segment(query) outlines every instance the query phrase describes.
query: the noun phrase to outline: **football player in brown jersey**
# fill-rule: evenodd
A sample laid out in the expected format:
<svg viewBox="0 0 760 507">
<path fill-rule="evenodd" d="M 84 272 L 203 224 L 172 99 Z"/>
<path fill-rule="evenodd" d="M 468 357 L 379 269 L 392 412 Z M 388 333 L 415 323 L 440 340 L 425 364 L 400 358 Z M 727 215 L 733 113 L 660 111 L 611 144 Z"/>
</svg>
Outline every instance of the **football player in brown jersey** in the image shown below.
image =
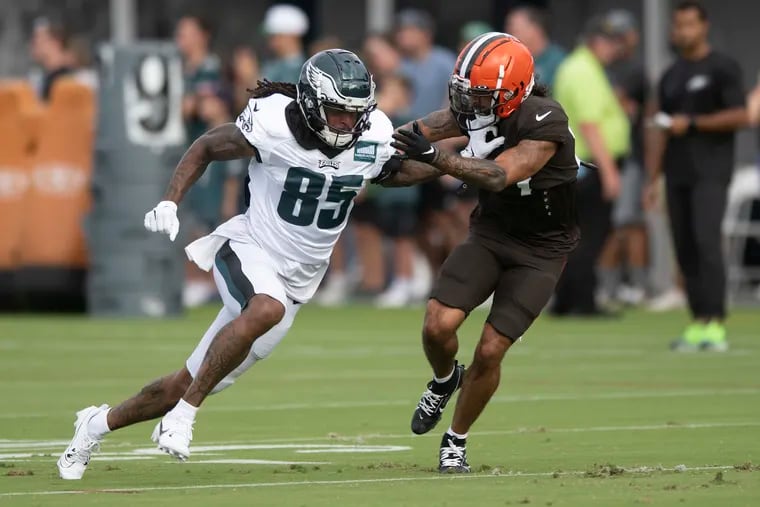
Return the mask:
<svg viewBox="0 0 760 507">
<path fill-rule="evenodd" d="M 422 434 L 434 428 L 452 394 L 461 387 L 451 425 L 444 435 L 440 447 L 439 468 L 440 472 L 469 472 L 465 446 L 468 432 L 499 385 L 501 360 L 512 344 L 519 340 L 549 301 L 569 253 L 575 248 L 579 238 L 575 206 L 575 186 L 579 163 L 575 156 L 575 143 L 564 109 L 534 84 L 532 55 L 519 40 L 505 33 L 490 32 L 473 39 L 460 53 L 449 83 L 450 109 L 438 111 L 394 133 L 394 146 L 411 159 L 429 164 L 431 174 L 450 174 L 479 189 L 479 202 L 471 217 L 469 238 L 452 252 L 440 270 L 427 305 L 423 328 L 423 347 L 434 374 L 416 408 L 411 423 L 413 433 Z M 471 311 L 492 296 L 493 302 L 472 361 L 467 370 L 455 360 L 458 349 L 457 330 Z M 460 156 L 439 151 L 431 142 L 465 133 L 470 141 Z M 405 178 L 402 171 L 382 183 L 387 185 L 403 184 Z M 420 174 L 406 177 L 409 181 L 419 180 Z"/>
</svg>

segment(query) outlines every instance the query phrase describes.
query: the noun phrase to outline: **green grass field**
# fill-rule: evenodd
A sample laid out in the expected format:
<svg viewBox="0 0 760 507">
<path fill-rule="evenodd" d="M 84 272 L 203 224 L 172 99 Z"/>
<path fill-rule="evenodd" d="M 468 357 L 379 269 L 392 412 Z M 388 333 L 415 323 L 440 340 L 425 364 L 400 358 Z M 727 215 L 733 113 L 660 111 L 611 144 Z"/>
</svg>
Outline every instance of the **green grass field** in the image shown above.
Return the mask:
<svg viewBox="0 0 760 507">
<path fill-rule="evenodd" d="M 685 324 L 685 315 L 631 313 L 621 320 L 604 322 L 540 320 L 505 360 L 501 388 L 468 439 L 468 454 L 474 473 L 466 476 L 441 476 L 435 472 L 439 439 L 450 421 L 450 408 L 439 427 L 426 436 L 413 436 L 408 428 L 412 410 L 430 374 L 418 341 L 422 310 L 382 311 L 362 307 L 328 310 L 310 306 L 302 310 L 290 335 L 268 361 L 256 365 L 236 386 L 208 400 L 197 418 L 192 459 L 183 465 L 155 452 L 149 437 L 154 424 L 145 423 L 109 435 L 81 482 L 59 481 L 54 463 L 71 436 L 75 411 L 89 404 L 116 403 L 135 392 L 147 381 L 180 366 L 216 312 L 206 308 L 174 321 L 111 321 L 76 318 L 0 316 L 0 505 L 205 506 L 209 505 L 302 506 L 489 506 L 493 505 L 590 506 L 657 505 L 760 506 L 760 312 L 736 311 L 728 324 L 732 346 L 729 353 L 680 355 L 668 352 L 667 343 Z M 474 313 L 461 332 L 460 359 L 468 363 L 485 313 Z"/>
</svg>

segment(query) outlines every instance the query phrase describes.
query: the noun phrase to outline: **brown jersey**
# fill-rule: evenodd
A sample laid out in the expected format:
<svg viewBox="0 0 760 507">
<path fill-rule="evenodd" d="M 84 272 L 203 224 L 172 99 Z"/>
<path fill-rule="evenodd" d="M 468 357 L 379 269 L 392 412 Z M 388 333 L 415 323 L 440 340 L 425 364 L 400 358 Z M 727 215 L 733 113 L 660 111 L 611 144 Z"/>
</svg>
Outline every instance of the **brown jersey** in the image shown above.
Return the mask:
<svg viewBox="0 0 760 507">
<path fill-rule="evenodd" d="M 560 104 L 548 97 L 529 96 L 513 114 L 498 123 L 498 134 L 505 137 L 505 144 L 488 156 L 491 160 L 503 151 L 515 146 L 523 139 L 550 141 L 557 143 L 557 151 L 544 167 L 527 179 L 510 186 L 499 192 L 479 190 L 479 202 L 471 217 L 471 228 L 473 233 L 497 240 L 502 237 L 507 236 L 533 247 L 538 255 L 549 256 L 568 253 L 573 250 L 579 240 L 575 201 L 575 185 L 578 167 L 576 158 L 574 137 L 568 126 L 568 118 Z"/>
</svg>

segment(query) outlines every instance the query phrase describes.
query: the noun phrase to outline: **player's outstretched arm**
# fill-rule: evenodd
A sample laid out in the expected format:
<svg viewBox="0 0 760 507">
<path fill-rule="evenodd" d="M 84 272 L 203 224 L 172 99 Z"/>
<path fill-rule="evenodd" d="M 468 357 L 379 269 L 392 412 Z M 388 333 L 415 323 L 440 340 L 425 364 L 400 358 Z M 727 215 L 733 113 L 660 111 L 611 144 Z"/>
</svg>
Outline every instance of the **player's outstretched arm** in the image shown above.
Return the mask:
<svg viewBox="0 0 760 507">
<path fill-rule="evenodd" d="M 235 123 L 226 123 L 208 131 L 200 137 L 189 147 L 176 167 L 164 196 L 164 201 L 179 202 L 193 184 L 203 174 L 210 162 L 247 158 L 256 156 L 256 150 L 246 139 Z"/>
<path fill-rule="evenodd" d="M 392 146 L 404 152 L 409 158 L 430 164 L 445 174 L 451 175 L 467 183 L 492 192 L 499 192 L 508 186 L 532 176 L 545 165 L 557 150 L 557 144 L 551 141 L 531 140 L 523 140 L 518 145 L 503 152 L 494 160 L 467 158 L 439 151 L 424 137 L 415 122 L 411 131 L 400 130 L 392 136 L 395 140 Z"/>
<path fill-rule="evenodd" d="M 521 141 L 515 146 L 504 151 L 493 160 L 460 157 L 456 155 L 441 152 L 433 164 L 443 172 L 452 175 L 465 182 L 493 192 L 498 192 L 507 187 L 531 177 L 547 164 L 557 151 L 558 145 L 552 141 L 526 139 Z"/>
<path fill-rule="evenodd" d="M 484 159 L 468 158 L 464 158 L 458 155 L 436 151 L 436 155 L 431 164 L 446 174 L 453 176 L 462 181 L 470 185 L 493 192 L 499 192 L 508 186 L 508 174 L 507 169 L 494 161 Z"/>
<path fill-rule="evenodd" d="M 443 174 L 440 170 L 428 164 L 408 159 L 397 161 L 397 167 L 387 177 L 374 181 L 384 187 L 400 187 L 409 186 L 430 181 L 437 178 Z"/>
<path fill-rule="evenodd" d="M 423 134 L 418 122 L 413 122 L 411 130 L 400 129 L 393 135 L 394 141 L 391 146 L 405 153 L 410 159 L 430 164 L 443 173 L 452 175 L 468 184 L 474 185 L 480 188 L 496 192 L 501 191 L 506 185 L 507 175 L 506 170 L 494 162 L 482 159 L 466 158 L 451 154 L 445 153 L 435 148 Z"/>
<path fill-rule="evenodd" d="M 420 131 L 429 141 L 434 142 L 449 138 L 462 136 L 463 134 L 451 110 L 448 108 L 435 111 L 416 121 L 420 129 Z M 411 130 L 414 122 L 410 122 L 397 129 Z"/>
</svg>

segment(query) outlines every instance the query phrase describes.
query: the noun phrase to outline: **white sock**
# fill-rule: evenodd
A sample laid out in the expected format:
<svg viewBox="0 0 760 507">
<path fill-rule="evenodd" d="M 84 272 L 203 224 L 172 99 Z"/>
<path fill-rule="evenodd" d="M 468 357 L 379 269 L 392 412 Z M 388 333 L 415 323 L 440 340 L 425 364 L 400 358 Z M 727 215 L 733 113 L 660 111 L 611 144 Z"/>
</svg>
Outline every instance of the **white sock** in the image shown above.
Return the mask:
<svg viewBox="0 0 760 507">
<path fill-rule="evenodd" d="M 469 433 L 460 434 L 456 433 L 450 426 L 446 433 L 456 438 L 461 440 L 465 440 L 467 438 L 468 434 Z"/>
<path fill-rule="evenodd" d="M 456 365 L 455 363 L 454 367 L 451 372 L 447 376 L 440 378 L 434 376 L 434 381 L 437 383 L 445 383 L 452 378 L 454 373 L 456 369 Z"/>
<path fill-rule="evenodd" d="M 88 421 L 87 430 L 90 436 L 101 439 L 111 431 L 107 423 L 107 415 L 110 411 L 110 409 L 100 412 L 94 416 Z"/>
<path fill-rule="evenodd" d="M 180 399 L 176 406 L 171 410 L 173 414 L 185 419 L 192 421 L 194 421 L 198 408 L 193 406 L 185 401 L 184 399 Z"/>
</svg>

